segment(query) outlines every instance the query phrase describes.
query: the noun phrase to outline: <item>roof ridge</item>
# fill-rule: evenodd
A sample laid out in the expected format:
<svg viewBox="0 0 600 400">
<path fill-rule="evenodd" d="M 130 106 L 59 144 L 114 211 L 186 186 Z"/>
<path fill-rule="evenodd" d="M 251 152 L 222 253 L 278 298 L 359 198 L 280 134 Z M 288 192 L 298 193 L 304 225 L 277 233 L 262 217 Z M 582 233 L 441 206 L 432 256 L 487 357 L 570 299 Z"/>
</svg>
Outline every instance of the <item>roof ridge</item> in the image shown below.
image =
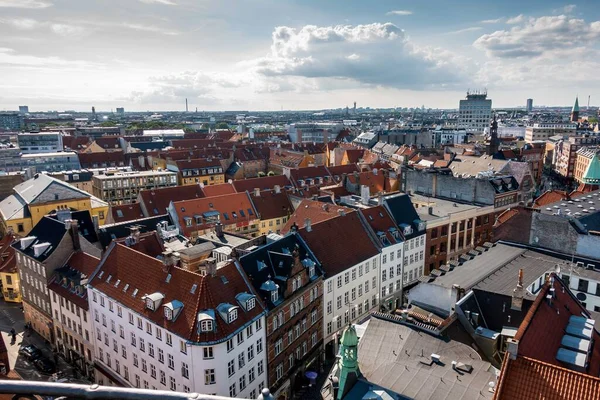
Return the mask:
<svg viewBox="0 0 600 400">
<path fill-rule="evenodd" d="M 515 340 L 521 340 L 523 336 L 527 330 L 530 324 L 533 317 L 545 298 L 545 296 L 550 286 L 549 282 L 546 282 L 541 290 L 538 294 L 534 302 L 528 311 L 515 335 Z"/>
<path fill-rule="evenodd" d="M 548 367 L 565 372 L 571 373 L 579 376 L 600 382 L 600 378 L 593 375 L 583 373 L 573 370 L 556 365 L 545 362 L 534 358 L 523 356 L 519 356 L 518 358 L 528 361 L 532 362 Z"/>
</svg>

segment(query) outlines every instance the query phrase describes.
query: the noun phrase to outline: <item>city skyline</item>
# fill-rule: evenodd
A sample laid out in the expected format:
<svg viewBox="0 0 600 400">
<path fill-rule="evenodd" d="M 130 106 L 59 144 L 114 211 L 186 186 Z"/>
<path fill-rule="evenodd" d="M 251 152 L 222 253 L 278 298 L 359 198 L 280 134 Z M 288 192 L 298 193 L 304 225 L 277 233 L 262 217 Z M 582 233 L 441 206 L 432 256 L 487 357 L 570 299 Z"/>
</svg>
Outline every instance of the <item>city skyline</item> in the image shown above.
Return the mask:
<svg viewBox="0 0 600 400">
<path fill-rule="evenodd" d="M 405 107 L 456 108 L 468 89 L 488 89 L 494 108 L 525 106 L 527 98 L 534 98 L 534 105 L 571 105 L 578 94 L 582 107 L 600 89 L 599 62 L 587 54 L 599 49 L 600 17 L 591 0 L 570 4 L 558 1 L 496 4 L 465 1 L 460 8 L 440 1 L 433 5 L 384 0 L 375 4 L 307 1 L 300 3 L 288 1 L 222 2 L 175 0 L 129 0 L 122 2 L 75 2 L 71 0 L 0 0 L 0 73 L 5 78 L 0 85 L 0 110 L 13 110 L 26 103 L 32 111 L 71 109 L 84 112 L 94 106 L 101 112 L 123 106 L 128 111 L 184 111 L 187 97 L 190 110 L 315 110 L 358 106 L 377 108 Z"/>
</svg>

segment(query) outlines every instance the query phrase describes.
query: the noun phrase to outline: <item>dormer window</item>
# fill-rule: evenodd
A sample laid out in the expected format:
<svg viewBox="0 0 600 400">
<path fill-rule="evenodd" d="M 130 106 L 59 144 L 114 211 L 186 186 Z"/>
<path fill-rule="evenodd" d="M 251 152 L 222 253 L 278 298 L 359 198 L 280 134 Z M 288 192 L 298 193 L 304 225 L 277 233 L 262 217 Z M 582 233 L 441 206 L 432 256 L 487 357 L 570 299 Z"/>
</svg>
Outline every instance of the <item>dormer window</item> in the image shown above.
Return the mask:
<svg viewBox="0 0 600 400">
<path fill-rule="evenodd" d="M 197 316 L 198 322 L 197 329 L 198 333 L 207 332 L 213 332 L 215 327 L 215 314 L 214 310 L 210 309 L 208 310 L 204 310 L 199 312 Z"/>
<path fill-rule="evenodd" d="M 163 308 L 164 308 L 164 314 L 165 318 L 169 321 L 175 321 L 180 314 L 183 308 L 184 304 L 180 301 L 176 300 L 172 300 L 171 302 L 165 304 Z"/>
<path fill-rule="evenodd" d="M 155 310 L 154 305 L 154 303 L 152 299 L 150 298 L 146 298 L 146 308 L 147 308 L 153 311 Z"/>
<path fill-rule="evenodd" d="M 253 294 L 245 293 L 246 292 L 236 295 L 236 299 L 240 305 L 244 308 L 245 311 L 249 311 L 255 307 L 256 301 L 255 297 Z"/>
<path fill-rule="evenodd" d="M 200 328 L 201 332 L 209 332 L 214 330 L 213 326 L 213 321 L 208 319 L 200 321 Z"/>
<path fill-rule="evenodd" d="M 313 277 L 315 274 L 315 268 L 314 264 L 309 267 L 309 277 Z"/>
<path fill-rule="evenodd" d="M 255 307 L 256 301 L 254 297 L 246 301 L 247 306 L 246 307 L 247 311 L 253 310 L 252 309 Z"/>
<path fill-rule="evenodd" d="M 173 310 L 167 307 L 164 307 L 164 314 L 166 319 L 170 321 L 173 319 Z"/>
<path fill-rule="evenodd" d="M 145 301 L 146 308 L 152 311 L 153 311 L 157 310 L 161 303 L 164 298 L 164 295 L 158 292 L 156 292 L 149 295 L 145 296 L 144 302 Z"/>
<path fill-rule="evenodd" d="M 271 302 L 275 303 L 276 302 L 278 301 L 278 291 L 276 290 L 272 291 L 271 292 Z"/>
<path fill-rule="evenodd" d="M 238 311 L 237 308 L 234 308 L 230 310 L 228 314 L 228 323 L 231 323 L 236 320 L 238 315 Z"/>
</svg>

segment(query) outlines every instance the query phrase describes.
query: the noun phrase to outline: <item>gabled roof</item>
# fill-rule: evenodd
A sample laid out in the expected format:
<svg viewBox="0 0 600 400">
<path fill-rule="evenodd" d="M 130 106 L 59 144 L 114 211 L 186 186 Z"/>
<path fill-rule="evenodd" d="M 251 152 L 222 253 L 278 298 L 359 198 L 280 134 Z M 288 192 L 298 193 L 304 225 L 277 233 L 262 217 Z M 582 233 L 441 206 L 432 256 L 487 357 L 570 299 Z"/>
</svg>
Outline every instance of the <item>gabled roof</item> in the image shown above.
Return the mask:
<svg viewBox="0 0 600 400">
<path fill-rule="evenodd" d="M 346 164 L 348 165 L 344 165 L 332 166 L 326 167 L 329 173 L 332 177 L 339 176 L 341 181 L 341 175 L 345 173 L 346 174 L 351 174 L 355 172 L 359 172 L 359 167 L 355 164 Z"/>
<path fill-rule="evenodd" d="M 506 356 L 503 363 L 499 380 L 493 399 L 498 400 L 529 399 L 561 400 L 565 399 L 596 400 L 600 399 L 600 378 L 584 374 L 537 360 L 532 358 L 519 356 L 514 360 Z"/>
<path fill-rule="evenodd" d="M 568 198 L 568 194 L 564 191 L 556 190 L 548 190 L 542 194 L 534 200 L 533 206 L 537 208 L 545 206 Z"/>
<path fill-rule="evenodd" d="M 78 155 L 80 163 L 83 168 L 92 168 L 96 166 L 107 165 L 115 165 L 113 166 L 125 165 L 127 162 L 125 155 L 122 151 L 113 151 L 111 152 L 87 153 L 81 153 Z"/>
<path fill-rule="evenodd" d="M 358 212 L 354 210 L 342 216 L 337 216 L 318 223 L 311 224 L 310 230 L 305 227 L 297 230 L 321 264 L 328 277 L 332 277 L 350 268 L 379 254 L 378 250 L 360 219 Z"/>
<path fill-rule="evenodd" d="M 241 307 L 238 308 L 238 318 L 231 323 L 227 323 L 215 312 L 219 305 L 229 303 L 237 306 L 236 295 L 246 292 L 253 293 L 252 287 L 247 284 L 242 274 L 232 262 L 217 269 L 215 276 L 210 275 L 204 276 L 172 266 L 166 273 L 162 261 L 120 244 L 114 244 L 107 252 L 100 266 L 90 281 L 90 286 L 158 325 L 180 337 L 193 342 L 221 342 L 226 340 L 237 331 L 261 315 L 264 311 L 262 304 L 259 300 L 253 309 L 248 311 Z M 183 308 L 175 321 L 169 321 L 165 318 L 162 306 L 173 301 L 183 302 Z M 215 329 L 210 332 L 197 333 L 198 317 L 213 314 Z M 164 297 L 158 310 L 152 311 L 145 307 L 143 296 L 160 292 Z M 120 280 L 118 287 L 114 286 Z M 110 282 L 106 282 L 110 275 Z M 170 273 L 170 279 L 166 278 Z"/>
<path fill-rule="evenodd" d="M 90 194 L 58 179 L 45 174 L 36 174 L 33 178 L 17 185 L 13 189 L 16 196 L 20 197 L 20 201 L 26 204 L 38 203 L 76 199 L 91 198 Z"/>
<path fill-rule="evenodd" d="M 131 203 L 133 204 L 114 205 L 110 207 L 110 211 L 112 216 L 112 222 L 116 223 L 134 220 L 137 219 L 144 218 L 140 203 Z"/>
<path fill-rule="evenodd" d="M 379 205 L 374 207 L 362 209 L 358 210 L 364 217 L 367 223 L 371 228 L 376 236 L 380 241 L 379 245 L 383 247 L 389 245 L 400 243 L 404 240 L 402 232 L 384 206 Z"/>
<path fill-rule="evenodd" d="M 184 186 L 167 187 L 157 189 L 143 190 L 139 192 L 140 199 L 148 213 L 148 216 L 156 216 L 165 214 L 171 201 L 178 201 L 205 197 L 201 187 L 198 185 L 186 185 Z"/>
<path fill-rule="evenodd" d="M 332 178 L 329 172 L 326 167 L 322 166 L 315 166 L 313 167 L 306 167 L 294 169 L 290 170 L 290 178 L 298 187 L 298 180 L 314 179 L 319 177 L 324 178 L 328 176 Z"/>
<path fill-rule="evenodd" d="M 282 190 L 278 193 L 274 191 L 269 190 L 260 192 L 260 196 L 251 195 L 251 199 L 262 221 L 277 218 L 286 217 L 292 214 L 294 210 L 286 192 Z"/>
<path fill-rule="evenodd" d="M 121 238 L 115 239 L 115 242 L 119 243 L 124 244 L 128 247 L 147 255 L 151 257 L 157 257 L 161 255 L 165 250 L 163 244 L 156 231 L 148 231 L 150 232 L 140 233 L 136 240 L 132 241 L 130 236 Z"/>
<path fill-rule="evenodd" d="M 207 217 L 214 215 L 219 218 L 220 222 L 224 225 L 236 224 L 257 219 L 256 211 L 249 197 L 248 193 L 244 192 L 204 198 L 180 201 L 172 203 L 172 209 L 174 212 L 179 224 L 185 234 L 201 230 L 208 229 L 213 226 L 216 221 L 211 222 L 207 222 Z M 202 217 L 202 224 L 197 225 L 195 219 L 198 216 Z M 186 219 L 192 219 L 192 226 L 186 226 Z"/>
<path fill-rule="evenodd" d="M 216 158 L 210 159 L 203 159 L 197 158 L 199 159 L 182 160 L 174 161 L 179 171 L 190 169 L 209 168 L 220 168 L 221 166 L 220 160 Z"/>
<path fill-rule="evenodd" d="M 237 192 L 234 186 L 230 183 L 224 183 L 220 184 L 214 185 L 209 185 L 205 186 L 201 189 L 205 197 L 209 197 L 228 194 L 235 193 Z"/>
<path fill-rule="evenodd" d="M 590 319 L 589 314 L 583 306 L 575 297 L 568 287 L 552 273 L 549 280 L 538 293 L 535 301 L 529 310 L 523 322 L 520 326 L 515 336 L 515 340 L 519 340 L 518 355 L 531 358 L 560 367 L 567 366 L 559 361 L 556 357 L 571 316 L 583 316 Z M 597 377 L 600 373 L 600 334 L 592 328 L 592 338 L 593 342 L 588 361 L 587 374 Z M 547 301 L 546 296 L 549 292 L 550 288 L 554 288 L 554 297 L 551 304 Z"/>
<path fill-rule="evenodd" d="M 284 228 L 282 228 L 282 233 L 287 233 L 294 224 L 299 227 L 304 226 L 306 218 L 310 219 L 313 224 L 333 218 L 337 217 L 342 212 L 347 214 L 353 212 L 354 209 L 313 200 L 303 199 L 298 206 L 294 213 L 290 217 Z"/>
<path fill-rule="evenodd" d="M 170 224 L 170 220 L 166 212 L 162 215 L 149 217 L 140 219 L 101 226 L 98 231 L 98 236 L 103 249 L 107 247 L 113 240 L 123 238 L 129 235 L 131 231 L 131 227 L 137 227 L 141 233 L 152 231 L 156 230 L 159 223 L 165 221 Z"/>
<path fill-rule="evenodd" d="M 241 180 L 234 180 L 233 185 L 238 192 L 242 192 L 247 191 L 252 192 L 255 188 L 259 188 L 261 190 L 273 189 L 277 184 L 282 189 L 286 187 L 291 187 L 292 185 L 290 181 L 287 176 L 283 175 L 274 175 L 272 176 L 267 176 L 258 178 L 254 178 Z"/>
<path fill-rule="evenodd" d="M 412 227 L 413 233 L 405 237 L 409 239 L 425 232 L 419 232 L 417 222 L 421 220 L 411 201 L 410 197 L 406 194 L 398 194 L 400 195 L 386 196 L 383 203 L 398 226 L 402 228 L 403 225 L 407 225 Z"/>
</svg>

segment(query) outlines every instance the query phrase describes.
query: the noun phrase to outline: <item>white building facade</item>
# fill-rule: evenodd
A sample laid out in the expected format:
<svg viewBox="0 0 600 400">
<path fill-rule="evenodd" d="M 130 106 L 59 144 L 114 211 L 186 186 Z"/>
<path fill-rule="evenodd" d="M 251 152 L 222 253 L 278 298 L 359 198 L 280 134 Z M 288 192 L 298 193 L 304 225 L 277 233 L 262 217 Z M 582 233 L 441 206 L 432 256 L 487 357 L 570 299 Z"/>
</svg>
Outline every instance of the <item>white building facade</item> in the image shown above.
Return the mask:
<svg viewBox="0 0 600 400">
<path fill-rule="evenodd" d="M 333 276 L 327 278 L 324 282 L 323 306 L 324 324 L 324 346 L 336 339 L 338 333 L 351 322 L 356 322 L 367 316 L 371 310 L 377 309 L 379 302 L 380 262 L 381 255 L 379 254 L 355 265 Z"/>
<path fill-rule="evenodd" d="M 489 125 L 491 118 L 492 100 L 487 98 L 487 92 L 468 92 L 466 99 L 460 100 L 459 104 L 458 129 L 464 129 L 469 133 L 483 133 L 485 128 Z"/>
<path fill-rule="evenodd" d="M 402 278 L 404 286 L 410 285 L 416 282 L 424 273 L 426 232 L 424 229 L 421 234 L 408 239 L 404 243 L 403 276 Z"/>
</svg>

